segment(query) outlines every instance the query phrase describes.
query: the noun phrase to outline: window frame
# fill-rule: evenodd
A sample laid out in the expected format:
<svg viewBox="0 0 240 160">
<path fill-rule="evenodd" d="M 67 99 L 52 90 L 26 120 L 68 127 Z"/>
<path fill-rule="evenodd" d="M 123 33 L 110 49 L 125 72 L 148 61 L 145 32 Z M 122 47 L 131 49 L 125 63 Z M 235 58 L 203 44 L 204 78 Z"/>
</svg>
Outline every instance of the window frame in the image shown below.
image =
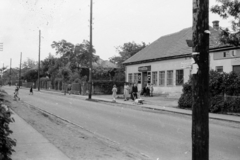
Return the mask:
<svg viewBox="0 0 240 160">
<path fill-rule="evenodd" d="M 182 69 L 178 69 L 180 70 L 176 70 L 176 85 L 179 85 L 177 86 L 182 85 L 184 84 L 184 70 Z M 178 73 L 181 71 L 182 71 L 182 74 Z M 179 77 L 181 76 L 181 81 Z"/>
<path fill-rule="evenodd" d="M 167 70 L 167 86 L 173 86 L 173 70 Z M 169 77 L 169 73 L 171 73 L 171 77 Z M 170 80 L 171 84 L 169 82 Z"/>
<path fill-rule="evenodd" d="M 223 72 L 223 66 L 216 66 L 215 69 L 217 72 L 222 73 Z M 222 69 L 222 71 L 217 70 L 220 68 Z"/>
<path fill-rule="evenodd" d="M 166 82 L 165 83 L 166 79 L 165 81 L 166 77 L 166 71 L 159 71 L 159 86 L 165 86 L 165 84 Z M 162 74 L 162 73 L 163 73 L 164 74 Z M 162 76 L 163 75 L 163 78 Z M 164 83 L 161 83 L 162 82 Z"/>
<path fill-rule="evenodd" d="M 158 74 L 157 75 L 158 72 L 157 71 L 153 71 L 152 74 L 152 83 L 155 87 L 157 85 L 158 79 L 157 80 Z"/>
</svg>

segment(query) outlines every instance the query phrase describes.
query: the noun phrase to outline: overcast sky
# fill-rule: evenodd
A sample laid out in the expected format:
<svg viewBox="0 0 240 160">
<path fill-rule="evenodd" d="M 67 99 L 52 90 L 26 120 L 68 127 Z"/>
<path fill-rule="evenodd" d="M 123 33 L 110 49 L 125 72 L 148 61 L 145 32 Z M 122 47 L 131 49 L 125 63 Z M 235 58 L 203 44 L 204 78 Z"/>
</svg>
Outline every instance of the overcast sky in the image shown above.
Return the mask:
<svg viewBox="0 0 240 160">
<path fill-rule="evenodd" d="M 49 53 L 55 55 L 55 50 L 51 48 L 52 42 L 64 39 L 74 44 L 81 43 L 84 39 L 89 40 L 89 30 L 90 0 L 0 0 L 0 43 L 3 43 L 3 51 L 0 51 L 0 68 L 4 64 L 9 66 L 10 62 L 10 58 L 12 58 L 12 67 L 19 67 L 20 55 L 22 51 L 24 61 L 28 58 L 38 60 L 39 29 L 42 33 L 41 46 L 41 60 L 47 57 Z M 139 43 L 143 42 L 150 43 L 164 35 L 173 33 L 192 26 L 192 0 L 93 0 L 93 44 L 96 50 L 96 54 L 100 56 L 102 59 L 106 60 L 117 54 L 115 47 L 122 45 L 126 42 L 134 42 Z M 229 20 L 224 21 L 219 17 L 210 13 L 209 22 L 212 27 L 212 20 L 220 20 L 220 26 L 226 27 L 230 25 Z M 216 0 L 210 0 L 210 6 L 216 4 Z"/>
</svg>

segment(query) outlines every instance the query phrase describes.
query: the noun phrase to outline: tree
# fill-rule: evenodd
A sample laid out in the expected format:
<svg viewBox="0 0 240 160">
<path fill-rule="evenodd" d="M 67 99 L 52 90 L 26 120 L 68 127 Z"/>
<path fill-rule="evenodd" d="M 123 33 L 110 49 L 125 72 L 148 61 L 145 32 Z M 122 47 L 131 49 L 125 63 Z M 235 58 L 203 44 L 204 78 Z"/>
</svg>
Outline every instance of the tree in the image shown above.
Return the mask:
<svg viewBox="0 0 240 160">
<path fill-rule="evenodd" d="M 124 81 L 125 79 L 125 75 L 124 70 L 125 72 L 125 66 L 124 68 L 123 62 L 134 55 L 141 50 L 147 46 L 143 41 L 142 44 L 138 44 L 134 42 L 127 42 L 129 43 L 124 43 L 123 46 L 120 46 L 116 47 L 116 49 L 120 56 L 116 56 L 112 57 L 109 59 L 111 63 L 117 64 L 117 65 L 119 68 L 115 70 L 115 75 L 113 79 L 113 80 L 118 81 Z"/>
<path fill-rule="evenodd" d="M 37 62 L 32 59 L 28 58 L 27 59 L 27 60 L 23 62 L 22 67 L 22 68 L 26 68 L 31 69 L 37 66 Z"/>
<path fill-rule="evenodd" d="M 117 64 L 120 68 L 124 68 L 122 63 L 129 58 L 147 46 L 143 41 L 142 44 L 138 44 L 134 42 L 127 42 L 129 43 L 124 43 L 123 46 L 120 46 L 116 47 L 116 49 L 120 56 L 115 56 L 110 58 L 110 62 Z"/>
<path fill-rule="evenodd" d="M 217 14 L 224 19 L 230 18 L 234 19 L 230 22 L 232 22 L 232 26 L 231 31 L 227 28 L 222 30 L 220 41 L 224 44 L 239 46 L 240 44 L 240 1 L 238 0 L 217 0 L 220 4 L 221 5 L 216 5 L 211 7 L 211 12 Z"/>
</svg>

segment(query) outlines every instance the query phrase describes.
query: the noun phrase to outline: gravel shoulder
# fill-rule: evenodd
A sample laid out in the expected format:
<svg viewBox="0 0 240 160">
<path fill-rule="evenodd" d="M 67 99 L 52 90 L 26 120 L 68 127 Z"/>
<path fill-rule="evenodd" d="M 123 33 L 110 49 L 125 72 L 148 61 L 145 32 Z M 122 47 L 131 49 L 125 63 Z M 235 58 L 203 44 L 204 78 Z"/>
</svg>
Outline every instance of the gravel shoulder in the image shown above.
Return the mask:
<svg viewBox="0 0 240 160">
<path fill-rule="evenodd" d="M 118 144 L 102 138 L 79 127 L 65 121 L 47 113 L 39 110 L 33 106 L 26 104 L 22 101 L 13 101 L 10 95 L 6 97 L 11 103 L 9 103 L 12 110 L 22 118 L 29 124 L 46 138 L 72 160 L 77 160 L 81 159 L 82 160 L 86 159 L 87 160 L 91 159 L 102 160 L 100 159 L 109 160 L 127 160 L 150 159 L 138 153 L 135 153 L 125 149 Z"/>
</svg>

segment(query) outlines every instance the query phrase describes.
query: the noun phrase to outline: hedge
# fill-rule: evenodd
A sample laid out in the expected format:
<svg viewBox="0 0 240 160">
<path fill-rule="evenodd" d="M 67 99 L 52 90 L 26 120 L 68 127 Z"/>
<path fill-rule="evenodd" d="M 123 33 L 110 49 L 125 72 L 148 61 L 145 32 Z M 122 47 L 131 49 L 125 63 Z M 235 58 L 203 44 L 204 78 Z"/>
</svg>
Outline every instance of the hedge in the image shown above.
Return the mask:
<svg viewBox="0 0 240 160">
<path fill-rule="evenodd" d="M 0 159 L 8 160 L 12 160 L 11 159 L 12 152 L 14 152 L 13 146 L 16 146 L 16 140 L 12 139 L 9 135 L 13 133 L 11 129 L 10 131 L 9 124 L 13 122 L 14 122 L 14 120 L 11 116 L 12 113 L 10 111 L 6 105 L 2 103 L 2 99 L 0 96 Z"/>
<path fill-rule="evenodd" d="M 102 80 L 100 81 L 93 81 L 93 86 L 95 87 L 99 86 L 97 87 L 101 88 L 102 93 L 105 94 L 112 94 L 112 91 L 113 85 L 116 85 L 118 90 L 118 92 L 116 93 L 120 94 L 124 85 L 125 82 L 121 81 L 110 81 Z"/>
<path fill-rule="evenodd" d="M 209 79 L 210 101 L 209 112 L 216 113 L 224 113 L 231 112 L 240 113 L 240 75 L 237 74 L 232 72 L 230 73 L 220 73 L 216 71 L 211 70 L 210 73 Z M 181 96 L 178 101 L 178 107 L 181 108 L 191 108 L 192 106 L 192 78 L 191 76 L 189 81 L 183 85 L 183 92 Z"/>
</svg>

